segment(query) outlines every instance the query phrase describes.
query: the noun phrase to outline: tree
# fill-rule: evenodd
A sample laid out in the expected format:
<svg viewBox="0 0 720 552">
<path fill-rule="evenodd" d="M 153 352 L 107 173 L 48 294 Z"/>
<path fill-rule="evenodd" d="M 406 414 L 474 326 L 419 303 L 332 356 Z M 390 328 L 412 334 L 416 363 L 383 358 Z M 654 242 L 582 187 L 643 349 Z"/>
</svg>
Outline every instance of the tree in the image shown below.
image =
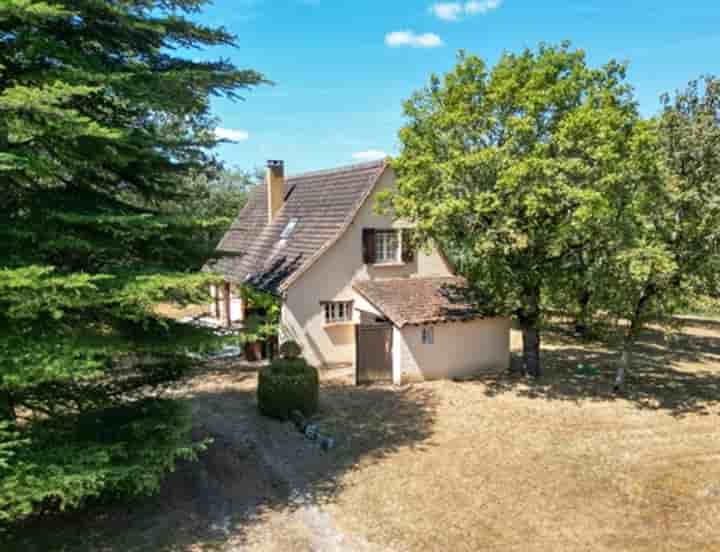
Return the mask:
<svg viewBox="0 0 720 552">
<path fill-rule="evenodd" d="M 629 87 L 625 83 L 625 66 L 612 61 L 602 68 L 588 68 L 584 53 L 565 43 L 557 47 L 542 45 L 535 51 L 526 50 L 518 55 L 505 53 L 491 71 L 480 58 L 460 53 L 458 65 L 442 79 L 433 75 L 429 86 L 405 102 L 404 113 L 409 122 L 400 130 L 401 153 L 394 165 L 398 175 L 398 193 L 386 200 L 398 216 L 416 224 L 419 241 L 435 241 L 472 286 L 474 299 L 490 311 L 516 315 L 523 332 L 523 356 L 527 372 L 540 376 L 540 328 L 546 308 L 542 296 L 567 284 L 569 265 L 609 219 L 612 192 L 624 179 L 626 145 L 638 117 Z"/>
<path fill-rule="evenodd" d="M 251 189 L 265 178 L 261 170 L 248 171 L 221 168 L 208 174 L 195 174 L 181 181 L 179 188 L 182 194 L 176 199 L 161 202 L 153 201 L 148 205 L 169 214 L 182 214 L 217 223 L 194 235 L 194 239 L 204 239 L 208 247 L 214 247 L 246 203 Z"/>
<path fill-rule="evenodd" d="M 625 188 L 617 209 L 618 224 L 611 233 L 612 247 L 608 249 L 606 269 L 597 272 L 598 307 L 602 312 L 620 322 L 622 357 L 616 377 L 616 388 L 622 387 L 626 374 L 632 367 L 632 352 L 639 334 L 648 323 L 670 324 L 674 314 L 702 296 L 717 294 L 720 279 L 720 79 L 708 77 L 701 81 L 694 81 L 674 98 L 663 96 L 663 110 L 657 119 L 644 124 L 645 130 L 638 134 L 633 149 L 635 184 Z"/>
<path fill-rule="evenodd" d="M 179 56 L 179 49 L 234 44 L 234 37 L 224 30 L 196 24 L 189 18 L 205 4 L 205 0 L 56 0 L 52 1 L 4 0 L 0 5 L 0 331 L 0 522 L 14 520 L 38 510 L 78 506 L 91 497 L 110 492 L 134 494 L 152 492 L 178 456 L 192 456 L 201 444 L 191 442 L 189 413 L 183 405 L 163 397 L 163 390 L 184 375 L 188 367 L 186 349 L 206 345 L 213 335 L 160 317 L 153 308 L 160 302 L 191 303 L 205 301 L 210 276 L 197 272 L 209 255 L 208 244 L 194 236 L 209 229 L 215 232 L 226 222 L 220 217 L 162 209 L 165 205 L 186 195 L 183 180 L 215 169 L 218 164 L 209 152 L 217 142 L 209 108 L 210 96 L 238 97 L 238 91 L 266 82 L 258 72 L 238 69 L 227 61 L 195 62 Z"/>
</svg>

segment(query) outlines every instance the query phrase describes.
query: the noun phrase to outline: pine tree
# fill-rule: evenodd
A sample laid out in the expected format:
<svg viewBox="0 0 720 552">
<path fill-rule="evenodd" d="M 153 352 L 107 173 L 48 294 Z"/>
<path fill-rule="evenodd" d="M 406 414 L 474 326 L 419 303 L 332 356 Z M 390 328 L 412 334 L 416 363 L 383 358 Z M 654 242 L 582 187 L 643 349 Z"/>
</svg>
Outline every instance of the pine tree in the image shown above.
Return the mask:
<svg viewBox="0 0 720 552">
<path fill-rule="evenodd" d="M 181 58 L 180 49 L 234 44 L 234 37 L 222 28 L 210 28 L 191 21 L 206 0 L 4 0 L 0 5 L 0 522 L 12 521 L 42 509 L 62 509 L 81 505 L 87 498 L 109 493 L 151 493 L 179 456 L 192 456 L 201 444 L 190 441 L 190 416 L 181 404 L 164 398 L 163 391 L 187 372 L 187 349 L 206 345 L 213 336 L 161 317 L 154 308 L 160 302 L 188 303 L 204 301 L 209 277 L 198 272 L 209 254 L 207 241 L 193 238 L 224 221 L 152 207 L 183 200 L 188 191 L 182 179 L 218 168 L 210 149 L 217 143 L 210 108 L 211 96 L 238 98 L 238 92 L 265 82 L 259 72 L 237 69 L 230 61 L 198 62 Z"/>
</svg>

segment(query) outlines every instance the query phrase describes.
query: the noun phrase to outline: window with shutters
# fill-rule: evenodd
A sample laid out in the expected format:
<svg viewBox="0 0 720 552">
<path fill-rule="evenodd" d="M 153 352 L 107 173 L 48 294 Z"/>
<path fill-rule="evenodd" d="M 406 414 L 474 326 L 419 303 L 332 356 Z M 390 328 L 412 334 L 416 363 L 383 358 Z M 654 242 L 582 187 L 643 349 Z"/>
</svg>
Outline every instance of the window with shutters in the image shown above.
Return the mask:
<svg viewBox="0 0 720 552">
<path fill-rule="evenodd" d="M 412 263 L 415 258 L 415 252 L 407 229 L 386 229 L 364 228 L 362 236 L 363 241 L 362 246 L 364 264 L 385 265 L 395 265 L 408 263 Z"/>
<path fill-rule="evenodd" d="M 375 264 L 392 263 L 397 263 L 401 262 L 401 245 L 400 232 L 397 230 L 375 230 Z"/>
<path fill-rule="evenodd" d="M 341 302 L 327 302 L 322 304 L 324 310 L 325 324 L 347 323 L 352 321 L 353 313 L 353 301 L 343 301 Z"/>
<path fill-rule="evenodd" d="M 434 344 L 434 328 L 430 326 L 426 326 L 422 328 L 422 343 L 425 345 L 430 345 Z"/>
</svg>

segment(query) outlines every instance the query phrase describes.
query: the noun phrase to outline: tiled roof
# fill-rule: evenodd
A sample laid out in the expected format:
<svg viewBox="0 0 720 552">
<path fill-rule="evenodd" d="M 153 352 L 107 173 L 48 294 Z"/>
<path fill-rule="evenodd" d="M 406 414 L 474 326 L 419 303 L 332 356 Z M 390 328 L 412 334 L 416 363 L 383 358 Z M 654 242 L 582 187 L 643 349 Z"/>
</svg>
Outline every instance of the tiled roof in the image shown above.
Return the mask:
<svg viewBox="0 0 720 552">
<path fill-rule="evenodd" d="M 352 287 L 400 328 L 409 324 L 413 325 L 475 319 L 483 316 L 465 300 L 463 292 L 466 286 L 466 280 L 458 277 L 445 277 L 443 278 L 410 278 L 379 280 L 364 280 L 355 282 Z"/>
<path fill-rule="evenodd" d="M 283 290 L 313 263 L 315 259 L 339 238 L 352 221 L 384 169 L 384 160 L 369 163 L 287 177 L 285 185 L 286 201 L 271 224 L 267 222 L 267 196 L 265 183 L 258 185 L 235 221 L 218 246 L 218 251 L 230 254 L 210 262 L 205 268 L 222 274 L 231 282 L 248 283 L 258 288 L 275 293 Z M 299 220 L 289 239 L 281 240 L 281 233 L 292 218 Z"/>
</svg>

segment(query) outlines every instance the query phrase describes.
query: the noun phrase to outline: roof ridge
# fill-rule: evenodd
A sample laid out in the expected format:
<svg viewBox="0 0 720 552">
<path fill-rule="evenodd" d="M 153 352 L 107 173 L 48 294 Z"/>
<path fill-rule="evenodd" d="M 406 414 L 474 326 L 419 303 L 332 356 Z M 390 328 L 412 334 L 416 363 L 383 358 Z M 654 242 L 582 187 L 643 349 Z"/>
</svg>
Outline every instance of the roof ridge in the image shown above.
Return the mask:
<svg viewBox="0 0 720 552">
<path fill-rule="evenodd" d="M 448 276 L 420 276 L 398 277 L 391 278 L 369 279 L 359 279 L 354 281 L 353 284 L 372 283 L 395 282 L 400 281 L 404 282 L 408 281 L 451 280 L 465 280 L 466 278 L 456 275 L 450 275 Z"/>
<path fill-rule="evenodd" d="M 317 176 L 333 175 L 362 170 L 376 168 L 381 168 L 386 164 L 386 159 L 381 159 L 375 161 L 345 165 L 333 168 L 311 171 L 290 175 L 286 177 L 287 180 Z"/>
</svg>

